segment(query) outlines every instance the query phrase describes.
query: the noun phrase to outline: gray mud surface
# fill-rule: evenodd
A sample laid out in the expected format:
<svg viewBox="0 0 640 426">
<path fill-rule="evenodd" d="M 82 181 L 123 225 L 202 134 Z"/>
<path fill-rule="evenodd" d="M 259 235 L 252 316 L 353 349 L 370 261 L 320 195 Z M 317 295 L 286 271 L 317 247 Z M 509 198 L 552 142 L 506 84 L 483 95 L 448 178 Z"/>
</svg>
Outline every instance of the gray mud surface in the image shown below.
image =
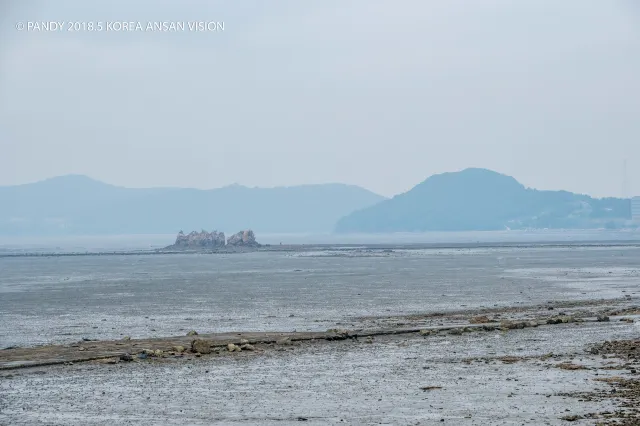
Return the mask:
<svg viewBox="0 0 640 426">
<path fill-rule="evenodd" d="M 565 424 L 563 417 L 615 411 L 617 402 L 609 399 L 585 401 L 571 395 L 608 389 L 607 385 L 594 379 L 624 376 L 637 378 L 614 356 L 605 359 L 588 351 L 595 342 L 604 339 L 626 339 L 639 336 L 637 324 L 615 321 L 574 323 L 506 331 L 470 332 L 460 335 L 440 334 L 421 337 L 419 333 L 375 337 L 370 344 L 364 339 L 300 342 L 287 345 L 265 345 L 249 352 L 212 354 L 199 357 L 173 357 L 107 364 L 97 362 L 6 371 L 0 374 L 1 419 L 10 424 L 235 424 L 296 424 L 301 420 L 316 424 L 435 424 L 475 425 Z M 593 419 L 578 418 L 572 424 L 595 424 Z M 578 365 L 579 369 L 565 369 L 562 365 Z"/>
<path fill-rule="evenodd" d="M 0 424 L 110 425 L 115 424 L 311 424 L 490 425 L 639 424 L 635 413 L 640 339 L 640 249 L 620 246 L 592 248 L 505 248 L 372 251 L 357 254 L 332 251 L 211 255 L 0 258 L 0 343 L 18 348 L 0 350 L 0 376 Z M 201 354 L 188 350 L 193 339 L 205 339 L 213 353 Z M 225 345 L 247 338 L 253 347 L 229 353 Z M 21 362 L 58 359 L 60 365 L 16 367 Z M 184 335 L 193 328 L 198 336 Z"/>
<path fill-rule="evenodd" d="M 583 300 L 640 295 L 640 248 L 624 246 L 586 247 L 472 248 L 405 250 L 328 250 L 290 253 L 190 254 L 139 256 L 38 257 L 0 258 L 0 347 L 76 342 L 82 338 L 97 339 L 143 338 L 181 335 L 192 329 L 205 333 L 252 331 L 322 331 L 336 327 L 350 327 L 356 318 L 368 316 L 385 316 L 496 307 L 525 306 L 560 300 Z"/>
</svg>

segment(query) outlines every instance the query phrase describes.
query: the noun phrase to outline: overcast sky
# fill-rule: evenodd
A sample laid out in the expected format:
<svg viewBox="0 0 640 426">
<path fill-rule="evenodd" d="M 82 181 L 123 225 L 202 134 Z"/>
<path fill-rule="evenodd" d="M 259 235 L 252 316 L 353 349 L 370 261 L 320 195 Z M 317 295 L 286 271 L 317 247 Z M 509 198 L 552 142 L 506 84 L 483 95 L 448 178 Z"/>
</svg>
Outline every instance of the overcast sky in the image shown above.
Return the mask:
<svg viewBox="0 0 640 426">
<path fill-rule="evenodd" d="M 215 188 L 236 182 L 250 186 L 273 186 L 331 182 L 356 184 L 388 196 L 407 190 L 432 174 L 472 167 L 486 167 L 513 176 L 526 185 L 542 189 L 564 189 L 599 196 L 620 196 L 623 192 L 623 160 L 628 158 L 629 193 L 640 193 L 640 4 L 634 0 L 484 0 L 448 1 L 409 0 L 173 1 L 24 1 L 0 2 L 0 185 L 18 184 L 66 174 L 84 174 L 114 184 L 133 187 L 164 186 Z M 38 21 L 135 21 L 223 21 L 224 31 L 190 32 L 103 31 L 55 32 L 17 31 L 17 24 Z"/>
</svg>

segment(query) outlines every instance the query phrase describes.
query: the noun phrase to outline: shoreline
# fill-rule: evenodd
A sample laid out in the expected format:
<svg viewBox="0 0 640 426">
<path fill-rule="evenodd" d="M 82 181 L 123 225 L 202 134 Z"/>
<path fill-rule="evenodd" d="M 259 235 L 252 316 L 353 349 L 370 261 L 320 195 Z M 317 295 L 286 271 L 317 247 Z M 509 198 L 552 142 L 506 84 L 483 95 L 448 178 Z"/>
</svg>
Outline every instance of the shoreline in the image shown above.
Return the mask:
<svg viewBox="0 0 640 426">
<path fill-rule="evenodd" d="M 21 251 L 9 249 L 0 249 L 0 258 L 33 257 L 65 257 L 88 256 L 133 256 L 195 254 L 232 254 L 270 252 L 309 252 L 330 250 L 347 252 L 370 251 L 421 250 L 509 248 L 521 249 L 536 248 L 640 248 L 640 240 L 617 241 L 613 240 L 589 240 L 573 242 L 550 240 L 548 241 L 529 242 L 461 243 L 414 243 L 392 244 L 359 244 L 355 243 L 347 244 L 298 244 L 264 245 L 255 248 L 247 247 L 240 247 L 203 250 L 188 249 L 182 250 L 155 249 L 149 250 L 127 250 L 72 252 L 40 251 L 28 250 Z"/>
<path fill-rule="evenodd" d="M 84 339 L 72 344 L 50 344 L 27 347 L 11 347 L 0 349 L 0 371 L 24 368 L 84 362 L 110 358 L 118 359 L 124 356 L 134 356 L 145 352 L 154 353 L 159 350 L 162 358 L 167 357 L 202 356 L 202 351 L 195 350 L 194 342 L 199 341 L 207 346 L 206 354 L 223 351 L 230 345 L 240 346 L 244 344 L 257 345 L 290 344 L 294 342 L 322 341 L 326 342 L 383 336 L 396 336 L 416 334 L 424 337 L 443 333 L 455 336 L 467 333 L 502 331 L 515 331 L 527 328 L 547 327 L 572 323 L 605 322 L 612 323 L 621 321 L 631 323 L 640 322 L 640 300 L 626 297 L 622 299 L 610 299 L 575 301 L 560 301 L 541 305 L 494 308 L 485 308 L 406 315 L 367 317 L 356 318 L 349 328 L 337 328 L 321 331 L 284 332 L 280 331 L 204 333 L 192 332 L 186 335 L 135 339 L 103 340 Z M 176 352 L 173 348 L 183 346 L 183 351 Z"/>
</svg>

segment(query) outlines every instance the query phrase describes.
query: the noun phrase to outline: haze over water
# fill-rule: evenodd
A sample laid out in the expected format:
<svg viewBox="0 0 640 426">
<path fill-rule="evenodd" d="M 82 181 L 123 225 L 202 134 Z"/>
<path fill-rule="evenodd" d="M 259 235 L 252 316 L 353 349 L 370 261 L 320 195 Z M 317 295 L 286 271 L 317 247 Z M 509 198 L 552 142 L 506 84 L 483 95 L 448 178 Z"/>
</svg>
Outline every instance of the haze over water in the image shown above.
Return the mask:
<svg viewBox="0 0 640 426">
<path fill-rule="evenodd" d="M 497 231 L 406 233 L 380 234 L 346 234 L 342 235 L 324 234 L 257 234 L 258 241 L 263 244 L 327 244 L 331 245 L 352 244 L 385 244 L 392 245 L 415 244 L 506 243 L 564 242 L 609 241 L 640 241 L 640 231 L 634 230 L 619 231 L 603 230 L 533 230 L 529 231 Z M 174 242 L 176 235 L 168 234 L 152 235 L 73 236 L 43 237 L 0 237 L 0 252 L 51 252 L 86 252 L 140 250 L 156 249 L 166 247 Z"/>
</svg>

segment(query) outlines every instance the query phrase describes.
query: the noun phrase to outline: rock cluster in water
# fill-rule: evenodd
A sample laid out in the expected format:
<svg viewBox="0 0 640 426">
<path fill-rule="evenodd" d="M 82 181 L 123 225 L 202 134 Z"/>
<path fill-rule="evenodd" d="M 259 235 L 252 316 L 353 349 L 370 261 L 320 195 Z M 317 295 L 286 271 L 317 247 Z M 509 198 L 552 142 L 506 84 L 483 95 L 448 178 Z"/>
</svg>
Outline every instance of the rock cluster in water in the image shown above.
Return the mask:
<svg viewBox="0 0 640 426">
<path fill-rule="evenodd" d="M 166 249 L 216 249 L 228 247 L 243 247 L 256 248 L 261 246 L 256 240 L 253 230 L 244 230 L 232 235 L 227 239 L 225 239 L 225 233 L 216 231 L 208 232 L 203 230 L 200 232 L 193 231 L 185 235 L 183 231 L 179 232 L 173 245 L 166 247 Z"/>
<path fill-rule="evenodd" d="M 223 232 L 213 231 L 210 233 L 204 230 L 200 232 L 193 231 L 186 235 L 181 230 L 178 234 L 175 242 L 173 246 L 175 248 L 217 248 L 225 246 L 225 236 Z"/>
<path fill-rule="evenodd" d="M 237 233 L 229 237 L 227 241 L 227 245 L 234 246 L 254 247 L 258 247 L 259 245 L 256 240 L 254 232 L 251 230 L 245 230 Z"/>
</svg>

